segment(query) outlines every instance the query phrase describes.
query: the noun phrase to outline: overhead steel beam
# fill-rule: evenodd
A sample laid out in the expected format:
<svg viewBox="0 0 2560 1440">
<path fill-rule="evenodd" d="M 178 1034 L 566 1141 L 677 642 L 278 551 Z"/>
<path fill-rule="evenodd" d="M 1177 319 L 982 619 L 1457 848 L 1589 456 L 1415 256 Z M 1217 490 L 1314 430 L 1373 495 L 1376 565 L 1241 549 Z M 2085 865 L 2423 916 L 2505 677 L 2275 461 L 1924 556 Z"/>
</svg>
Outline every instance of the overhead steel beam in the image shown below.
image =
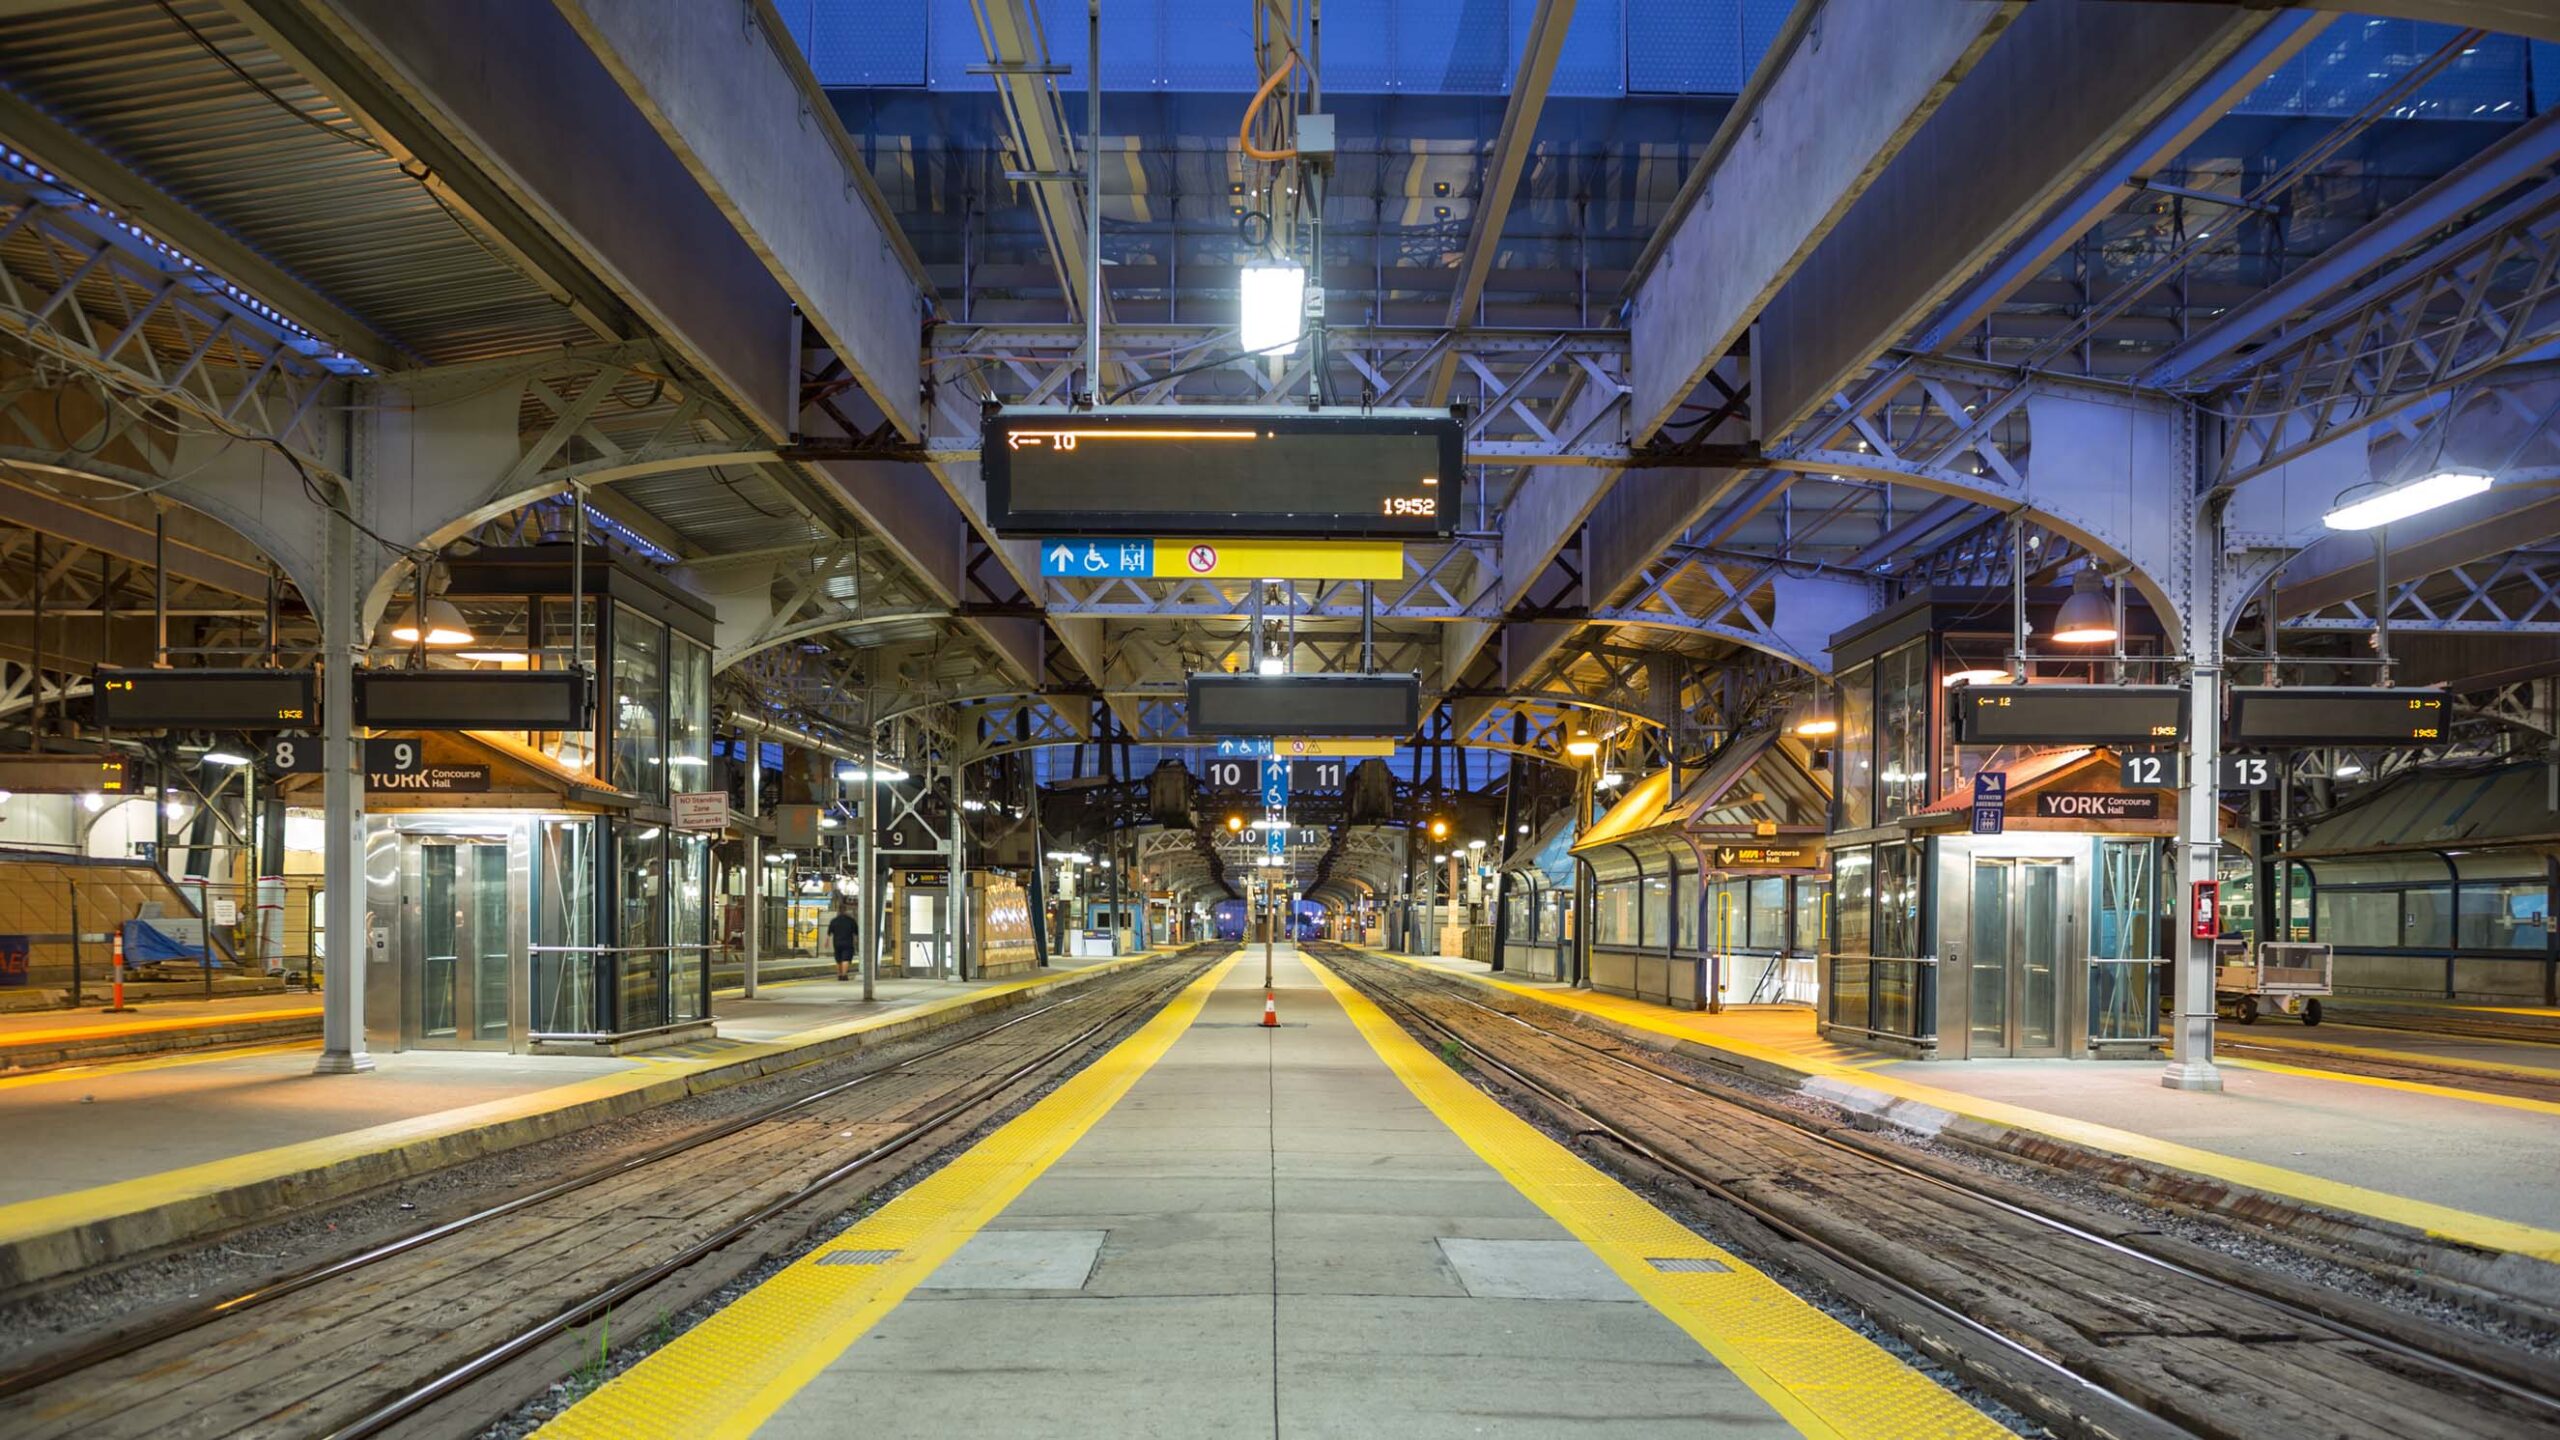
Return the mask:
<svg viewBox="0 0 2560 1440">
<path fill-rule="evenodd" d="M 2488 29 L 2560 44 L 2560 13 L 2544 0 L 2291 0 L 2311 8 Z"/>
<path fill-rule="evenodd" d="M 235 596 L 261 600 L 270 590 L 269 572 L 263 567 L 179 541 L 157 546 L 150 528 L 24 485 L 0 480 L 0 524 L 21 526 L 139 566 L 161 565 L 169 575 Z"/>
<path fill-rule="evenodd" d="M 599 331 L 617 337 L 652 331 L 769 437 L 787 436 L 796 417 L 798 380 L 789 297 L 556 8 L 512 0 L 448 0 L 429 6 L 402 0 L 226 0 L 233 10 L 318 87 L 433 173 L 535 281 L 556 289 Z"/>
<path fill-rule="evenodd" d="M 1496 258 L 1509 210 L 1535 142 L 1537 127 L 1575 10 L 1575 0 L 1538 0 L 1521 57 L 1515 70 L 1501 126 L 1488 161 L 1466 243 L 1463 248 L 1446 322 L 1453 331 L 1469 328 Z M 1446 404 L 1457 373 L 1459 358 L 1453 349 L 1440 356 L 1423 403 L 1435 407 Z"/>
<path fill-rule="evenodd" d="M 899 434 L 913 440 L 922 435 L 920 335 L 931 303 L 923 272 L 853 143 L 769 0 L 738 7 L 666 0 L 554 0 L 558 9 L 691 177 L 692 184 L 727 217 L 804 320 L 820 334 Z"/>
<path fill-rule="evenodd" d="M 2298 12 L 2279 15 L 2226 59 L 2213 75 L 2171 106 L 1992 266 L 1978 275 L 1941 310 L 1912 348 L 1934 353 L 1961 340 L 2103 219 L 2144 189 L 2143 180 L 2172 164 L 2216 122 L 2334 22 L 2334 17 Z"/>
<path fill-rule="evenodd" d="M 2167 114 L 2271 21 L 2269 13 L 2203 5 L 2034 4 L 2025 8 L 1815 249 L 1762 311 L 1752 341 L 1753 387 L 1765 436 L 1782 436 L 1853 381 L 1889 346 L 1912 333 L 1961 286 L 2088 182 L 2125 142 Z M 1832 111 L 1852 110 L 1831 93 L 1821 98 Z M 1638 374 L 1646 354 L 1639 329 Z"/>
<path fill-rule="evenodd" d="M 338 350 L 378 370 L 408 363 L 394 343 L 366 322 L 197 214 L 104 151 L 57 122 L 11 90 L 0 88 L 0 135 L 81 192 L 204 265 L 210 272 L 247 290 Z"/>
<path fill-rule="evenodd" d="M 1847 569 L 1868 570 L 1885 563 L 1976 508 L 1976 501 L 1960 497 L 1943 497 L 1934 501 L 1913 517 L 1897 524 L 1841 563 Z"/>
<path fill-rule="evenodd" d="M 1983 57 L 2023 7 L 1989 0 L 1805 0 L 1796 9 L 1712 142 L 1633 274 L 1632 314 L 1634 402 L 1629 433 L 1638 443 L 1658 431 L 1716 363 L 1736 348 L 1753 321 Z"/>
<path fill-rule="evenodd" d="M 2390 572 L 2398 584 L 2505 555 L 2522 546 L 2560 538 L 2560 495 L 2499 489 L 2390 526 Z M 2276 591 L 2277 610 L 2281 616 L 2303 615 L 2374 593 L 2377 577 L 2374 539 L 2364 533 L 2339 533 L 2321 538 L 2286 560 Z"/>
<path fill-rule="evenodd" d="M 1111 319 L 1107 284 L 1100 296 L 1089 296 L 1088 204 L 1099 204 L 1099 177 L 1085 175 L 1040 24 L 1028 0 L 970 0 L 1020 172 L 1045 178 L 1018 182 L 1028 186 L 1044 240 L 1073 315 L 1081 320 L 1096 303 L 1106 325 Z"/>
<path fill-rule="evenodd" d="M 2139 377 L 2142 384 L 2168 389 L 2211 380 L 2215 368 L 2304 310 L 2318 305 L 2393 258 L 2476 211 L 2518 185 L 2547 177 L 2560 165 L 2560 112 L 2549 112 L 2520 126 L 2271 286 L 2222 314 L 2209 328 L 2165 354 Z"/>
</svg>

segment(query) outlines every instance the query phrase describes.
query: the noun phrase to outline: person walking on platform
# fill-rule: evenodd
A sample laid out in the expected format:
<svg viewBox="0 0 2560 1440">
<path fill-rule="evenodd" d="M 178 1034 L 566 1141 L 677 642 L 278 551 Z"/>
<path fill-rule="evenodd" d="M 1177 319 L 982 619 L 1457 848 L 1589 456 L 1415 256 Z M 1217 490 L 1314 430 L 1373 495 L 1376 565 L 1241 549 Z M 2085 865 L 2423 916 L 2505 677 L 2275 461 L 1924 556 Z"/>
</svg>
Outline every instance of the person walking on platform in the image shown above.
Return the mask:
<svg viewBox="0 0 2560 1440">
<path fill-rule="evenodd" d="M 849 901 L 840 900 L 838 910 L 830 922 L 829 932 L 833 947 L 838 981 L 847 981 L 850 977 L 850 970 L 860 938 L 860 925 Z"/>
</svg>

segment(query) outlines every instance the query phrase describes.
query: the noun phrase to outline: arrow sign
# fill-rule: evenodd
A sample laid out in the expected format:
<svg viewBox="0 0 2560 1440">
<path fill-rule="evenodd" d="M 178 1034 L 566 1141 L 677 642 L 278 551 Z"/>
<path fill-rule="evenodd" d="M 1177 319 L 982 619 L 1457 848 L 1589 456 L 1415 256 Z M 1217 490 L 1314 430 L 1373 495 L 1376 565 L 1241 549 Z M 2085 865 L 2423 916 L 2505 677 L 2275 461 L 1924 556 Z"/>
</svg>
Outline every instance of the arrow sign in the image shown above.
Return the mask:
<svg viewBox="0 0 2560 1440">
<path fill-rule="evenodd" d="M 1285 759 L 1273 758 L 1265 760 L 1262 769 L 1262 803 L 1267 811 L 1277 811 L 1286 806 L 1289 792 L 1289 766 Z"/>
</svg>

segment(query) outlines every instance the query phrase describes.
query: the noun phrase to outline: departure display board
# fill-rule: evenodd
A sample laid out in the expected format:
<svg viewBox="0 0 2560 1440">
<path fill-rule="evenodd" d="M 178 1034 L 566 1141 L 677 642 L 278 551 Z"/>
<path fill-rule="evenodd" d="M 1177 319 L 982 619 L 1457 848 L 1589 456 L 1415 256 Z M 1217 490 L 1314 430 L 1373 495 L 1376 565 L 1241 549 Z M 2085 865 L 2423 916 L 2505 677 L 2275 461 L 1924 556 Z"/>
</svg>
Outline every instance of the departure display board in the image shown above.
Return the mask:
<svg viewBox="0 0 2560 1440">
<path fill-rule="evenodd" d="M 2226 743 L 2236 746 L 2419 745 L 2439 743 L 2445 736 L 2449 701 L 2444 691 L 2355 687 L 2233 687 L 2230 692 L 2232 720 Z"/>
<path fill-rule="evenodd" d="M 1958 743 L 1978 745 L 2035 744 L 2157 744 L 2182 739 L 2187 715 L 2187 691 L 2177 686 L 2009 685 L 1960 687 L 1948 693 Z"/>
<path fill-rule="evenodd" d="M 313 672 L 264 669 L 203 669 L 181 670 L 100 668 L 93 675 L 93 695 L 97 724 L 108 730 L 198 729 L 215 730 L 267 730 L 308 728 L 317 716 Z"/>
<path fill-rule="evenodd" d="M 374 729 L 530 731 L 584 730 L 589 724 L 586 675 L 581 671 L 515 671 L 359 670 L 353 675 L 356 722 Z"/>
<path fill-rule="evenodd" d="M 1420 722 L 1419 678 L 1411 675 L 1236 675 L 1203 673 L 1190 676 L 1187 696 L 1189 732 L 1194 735 L 1404 736 L 1412 732 Z"/>
<path fill-rule="evenodd" d="M 1425 410 L 1291 411 L 1185 406 L 1113 409 L 1009 408 L 989 413 L 983 424 L 981 460 L 991 524 L 1001 536 L 1152 536 L 1446 539 L 1453 533 L 1463 454 L 1460 423 L 1450 412 Z"/>
</svg>

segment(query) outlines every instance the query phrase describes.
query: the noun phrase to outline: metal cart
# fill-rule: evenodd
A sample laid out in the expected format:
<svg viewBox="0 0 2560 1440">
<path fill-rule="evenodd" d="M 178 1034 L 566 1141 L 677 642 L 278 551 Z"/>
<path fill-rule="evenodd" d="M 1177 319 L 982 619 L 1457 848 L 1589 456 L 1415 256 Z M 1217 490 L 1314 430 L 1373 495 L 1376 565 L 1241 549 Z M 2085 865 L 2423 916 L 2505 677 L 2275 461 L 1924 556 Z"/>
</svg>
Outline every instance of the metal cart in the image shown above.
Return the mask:
<svg viewBox="0 0 2560 1440">
<path fill-rule="evenodd" d="M 2269 1011 L 2299 1017 L 2306 1026 L 2318 1026 L 2322 1017 L 2322 998 L 2332 993 L 2332 949 L 2327 944 L 2270 941 L 2253 947 L 2246 941 L 2224 941 L 2217 944 L 2216 1009 L 2241 1024 L 2250 1024 Z"/>
</svg>

